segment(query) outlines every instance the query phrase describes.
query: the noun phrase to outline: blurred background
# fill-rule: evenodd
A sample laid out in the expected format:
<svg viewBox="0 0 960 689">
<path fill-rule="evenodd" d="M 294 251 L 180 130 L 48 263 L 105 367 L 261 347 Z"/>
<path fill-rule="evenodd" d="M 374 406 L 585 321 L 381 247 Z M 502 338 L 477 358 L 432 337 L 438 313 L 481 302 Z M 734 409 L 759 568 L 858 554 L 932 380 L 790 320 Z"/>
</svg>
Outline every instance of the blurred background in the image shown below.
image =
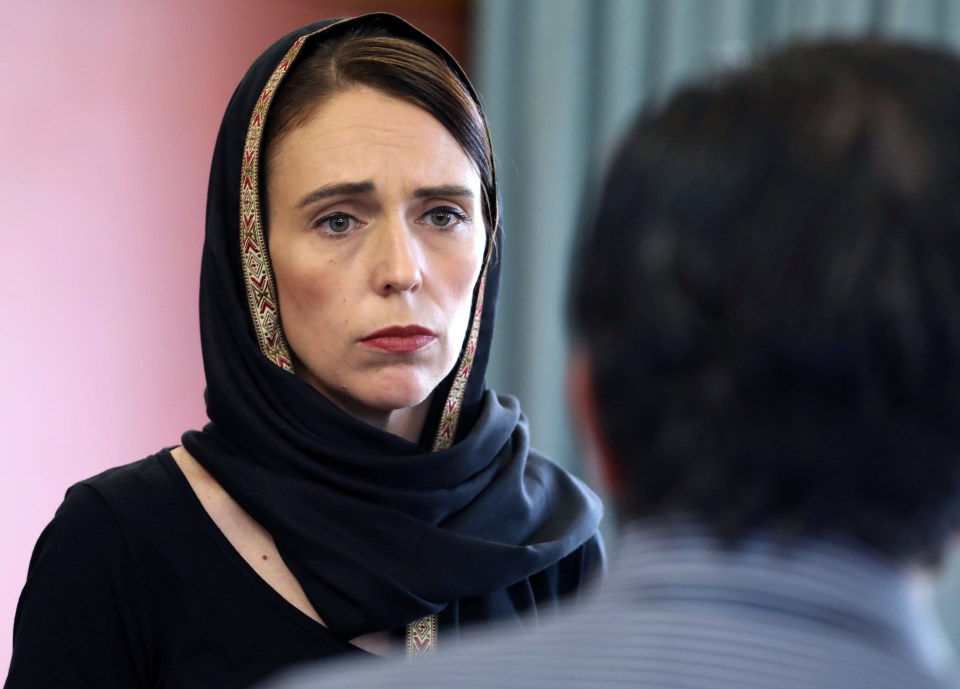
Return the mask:
<svg viewBox="0 0 960 689">
<path fill-rule="evenodd" d="M 960 47 L 960 0 L 399 0 L 331 2 L 312 0 L 13 0 L 0 4 L 0 66 L 4 94 L 0 107 L 0 302 L 6 314 L 0 340 L 0 438 L 6 479 L 0 485 L 0 668 L 4 678 L 9 662 L 13 615 L 34 543 L 70 484 L 110 467 L 132 461 L 179 442 L 182 431 L 205 423 L 197 300 L 207 176 L 220 118 L 233 89 L 250 63 L 275 38 L 312 20 L 375 11 L 394 11 L 434 36 L 461 60 L 482 95 L 492 128 L 504 203 L 504 274 L 490 385 L 521 397 L 536 446 L 576 471 L 581 470 L 563 402 L 565 339 L 562 304 L 570 238 L 582 214 L 582 201 L 634 110 L 692 76 L 732 63 L 792 38 L 872 33 Z M 951 565 L 938 590 L 941 613 L 955 642 L 960 647 L 960 558 Z"/>
</svg>

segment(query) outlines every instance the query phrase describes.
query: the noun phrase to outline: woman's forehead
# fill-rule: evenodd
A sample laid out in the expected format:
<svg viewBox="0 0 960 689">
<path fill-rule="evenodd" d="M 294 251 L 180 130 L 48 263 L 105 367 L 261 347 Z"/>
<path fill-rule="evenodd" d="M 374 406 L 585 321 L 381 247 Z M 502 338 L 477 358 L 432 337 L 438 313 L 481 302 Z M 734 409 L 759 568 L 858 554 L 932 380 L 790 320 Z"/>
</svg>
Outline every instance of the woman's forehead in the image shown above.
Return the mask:
<svg viewBox="0 0 960 689">
<path fill-rule="evenodd" d="M 338 93 L 314 109 L 305 122 L 286 133 L 276 144 L 271 167 L 271 176 L 276 182 L 294 177 L 327 177 L 353 181 L 402 176 L 427 186 L 452 185 L 468 186 L 479 194 L 480 180 L 474 163 L 446 128 L 429 113 L 416 105 L 368 88 L 358 87 Z"/>
</svg>

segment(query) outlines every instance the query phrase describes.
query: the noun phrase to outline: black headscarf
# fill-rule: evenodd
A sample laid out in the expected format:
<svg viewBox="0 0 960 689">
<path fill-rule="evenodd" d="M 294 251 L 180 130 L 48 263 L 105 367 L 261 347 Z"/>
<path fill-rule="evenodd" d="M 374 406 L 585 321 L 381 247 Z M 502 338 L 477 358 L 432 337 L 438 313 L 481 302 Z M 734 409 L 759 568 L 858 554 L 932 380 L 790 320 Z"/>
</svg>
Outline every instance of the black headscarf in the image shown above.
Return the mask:
<svg viewBox="0 0 960 689">
<path fill-rule="evenodd" d="M 373 13 L 354 19 L 311 24 L 280 39 L 256 60 L 236 90 L 224 116 L 212 163 L 201 274 L 200 313 L 209 425 L 183 435 L 183 445 L 211 473 L 237 503 L 273 536 L 279 551 L 326 625 L 343 638 L 395 628 L 443 609 L 450 601 L 485 595 L 526 578 L 569 554 L 595 534 L 601 511 L 598 499 L 577 480 L 529 447 L 526 422 L 515 399 L 486 390 L 484 377 L 490 346 L 499 279 L 499 262 L 490 259 L 475 288 L 473 322 L 457 365 L 436 390 L 421 443 L 414 443 L 370 426 L 342 411 L 296 375 L 280 327 L 275 288 L 260 220 L 259 141 L 273 94 L 305 42 L 329 40 L 359 26 L 378 25 L 396 36 L 413 40 L 441 56 L 477 98 L 460 67 L 436 42 L 395 16 Z"/>
</svg>

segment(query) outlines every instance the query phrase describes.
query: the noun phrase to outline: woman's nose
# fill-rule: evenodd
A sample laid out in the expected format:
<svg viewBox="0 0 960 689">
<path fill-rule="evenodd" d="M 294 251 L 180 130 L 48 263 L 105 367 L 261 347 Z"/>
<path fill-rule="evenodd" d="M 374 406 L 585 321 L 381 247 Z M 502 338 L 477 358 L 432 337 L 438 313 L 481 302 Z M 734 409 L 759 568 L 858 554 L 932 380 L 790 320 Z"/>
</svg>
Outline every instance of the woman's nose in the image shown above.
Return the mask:
<svg viewBox="0 0 960 689">
<path fill-rule="evenodd" d="M 386 295 L 395 292 L 416 292 L 422 283 L 421 255 L 412 230 L 401 219 L 389 219 L 375 233 L 376 237 L 372 247 L 373 251 L 372 272 L 371 276 L 374 288 L 378 293 Z"/>
</svg>

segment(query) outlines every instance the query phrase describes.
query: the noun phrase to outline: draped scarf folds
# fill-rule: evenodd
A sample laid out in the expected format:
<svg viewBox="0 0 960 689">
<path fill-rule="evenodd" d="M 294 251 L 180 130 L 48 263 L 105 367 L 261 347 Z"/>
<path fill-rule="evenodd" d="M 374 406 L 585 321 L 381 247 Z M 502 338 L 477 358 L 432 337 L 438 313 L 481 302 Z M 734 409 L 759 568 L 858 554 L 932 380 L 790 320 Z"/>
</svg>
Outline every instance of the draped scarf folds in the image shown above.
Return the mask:
<svg viewBox="0 0 960 689">
<path fill-rule="evenodd" d="M 484 375 L 490 348 L 499 281 L 499 262 L 490 260 L 474 292 L 474 325 L 457 365 L 435 391 L 422 439 L 417 444 L 374 428 L 346 414 L 292 372 L 276 311 L 266 244 L 248 232 L 260 227 L 255 149 L 270 97 L 304 42 L 328 40 L 359 24 L 380 24 L 392 34 L 422 43 L 446 61 L 476 97 L 460 67 L 435 41 L 392 15 L 374 14 L 354 19 L 313 24 L 283 37 L 258 58 L 235 91 L 221 125 L 211 170 L 201 276 L 200 311 L 208 425 L 183 435 L 184 446 L 273 538 L 280 552 L 327 626 L 343 638 L 394 628 L 443 609 L 449 602 L 494 592 L 549 567 L 587 541 L 596 532 L 601 510 L 598 499 L 580 482 L 529 447 L 526 422 L 515 399 L 486 390 Z"/>
</svg>

